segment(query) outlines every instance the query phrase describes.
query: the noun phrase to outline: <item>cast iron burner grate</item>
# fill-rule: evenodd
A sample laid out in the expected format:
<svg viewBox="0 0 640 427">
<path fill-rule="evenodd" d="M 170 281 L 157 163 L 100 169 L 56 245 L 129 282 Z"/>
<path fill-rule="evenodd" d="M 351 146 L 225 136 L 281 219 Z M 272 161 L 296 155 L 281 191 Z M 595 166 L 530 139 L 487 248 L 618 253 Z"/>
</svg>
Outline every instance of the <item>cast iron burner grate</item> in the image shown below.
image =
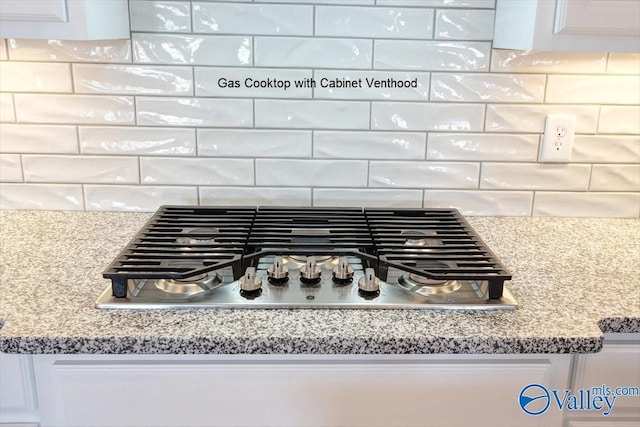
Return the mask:
<svg viewBox="0 0 640 427">
<path fill-rule="evenodd" d="M 456 209 L 273 208 L 269 207 L 249 208 L 178 206 L 162 206 L 102 274 L 111 280 L 113 296 L 117 298 L 127 297 L 129 280 L 138 279 L 167 279 L 184 280 L 231 266 L 234 281 L 240 279 L 247 267 L 255 267 L 261 258 L 271 256 L 350 256 L 359 258 L 365 268 L 373 268 L 380 279 L 386 280 L 390 270 L 395 269 L 408 273 L 411 279 L 435 281 L 475 280 L 488 282 L 490 300 L 502 297 L 504 281 L 511 279 L 511 275 Z"/>
</svg>

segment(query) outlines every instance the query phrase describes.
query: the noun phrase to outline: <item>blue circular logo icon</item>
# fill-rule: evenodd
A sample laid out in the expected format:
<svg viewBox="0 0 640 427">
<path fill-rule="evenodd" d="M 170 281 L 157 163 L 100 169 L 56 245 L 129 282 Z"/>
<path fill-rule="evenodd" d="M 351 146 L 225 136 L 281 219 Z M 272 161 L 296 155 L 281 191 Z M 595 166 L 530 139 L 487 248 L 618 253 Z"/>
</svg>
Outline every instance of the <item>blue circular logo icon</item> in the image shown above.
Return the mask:
<svg viewBox="0 0 640 427">
<path fill-rule="evenodd" d="M 530 415 L 539 415 L 545 412 L 549 408 L 550 402 L 550 393 L 545 387 L 539 384 L 530 384 L 522 389 L 519 395 L 519 405 L 524 412 Z"/>
</svg>

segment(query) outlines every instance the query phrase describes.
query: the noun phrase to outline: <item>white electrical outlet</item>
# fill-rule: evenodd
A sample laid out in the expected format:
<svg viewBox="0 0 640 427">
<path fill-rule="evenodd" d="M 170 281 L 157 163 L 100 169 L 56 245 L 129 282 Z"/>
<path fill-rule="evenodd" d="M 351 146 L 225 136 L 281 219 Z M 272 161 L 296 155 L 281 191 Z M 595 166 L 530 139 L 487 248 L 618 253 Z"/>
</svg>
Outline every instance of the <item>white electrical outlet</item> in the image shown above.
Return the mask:
<svg viewBox="0 0 640 427">
<path fill-rule="evenodd" d="M 576 118 L 572 115 L 551 114 L 546 117 L 545 128 L 541 146 L 539 160 L 542 162 L 569 162 L 571 158 L 572 149 L 574 138 Z"/>
</svg>

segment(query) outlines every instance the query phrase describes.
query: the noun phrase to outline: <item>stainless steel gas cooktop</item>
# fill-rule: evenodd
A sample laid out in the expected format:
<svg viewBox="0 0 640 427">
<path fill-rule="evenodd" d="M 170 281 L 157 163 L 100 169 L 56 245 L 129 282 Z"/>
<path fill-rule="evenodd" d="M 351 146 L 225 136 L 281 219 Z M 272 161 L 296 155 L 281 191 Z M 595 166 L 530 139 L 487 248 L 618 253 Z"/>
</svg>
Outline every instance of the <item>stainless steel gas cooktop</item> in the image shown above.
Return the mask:
<svg viewBox="0 0 640 427">
<path fill-rule="evenodd" d="M 177 206 L 162 206 L 102 274 L 112 282 L 97 301 L 97 308 L 120 309 L 234 308 L 344 308 L 397 309 L 513 309 L 518 305 L 503 284 L 512 276 L 457 211 L 452 209 L 252 208 Z"/>
</svg>

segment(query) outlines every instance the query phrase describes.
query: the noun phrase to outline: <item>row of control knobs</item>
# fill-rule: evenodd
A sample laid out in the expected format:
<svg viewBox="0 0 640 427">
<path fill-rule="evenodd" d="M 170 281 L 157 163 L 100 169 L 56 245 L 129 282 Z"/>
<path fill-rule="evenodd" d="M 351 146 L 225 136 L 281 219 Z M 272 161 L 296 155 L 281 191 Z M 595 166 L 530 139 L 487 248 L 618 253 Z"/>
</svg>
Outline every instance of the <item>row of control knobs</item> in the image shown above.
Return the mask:
<svg viewBox="0 0 640 427">
<path fill-rule="evenodd" d="M 272 265 L 267 268 L 267 275 L 270 281 L 275 284 L 284 284 L 288 279 L 289 271 L 281 256 L 276 256 Z M 306 260 L 305 265 L 300 268 L 300 280 L 304 283 L 310 284 L 319 282 L 321 278 L 321 269 L 317 264 L 314 256 L 309 256 Z M 339 257 L 338 263 L 332 271 L 333 277 L 333 281 L 340 284 L 347 284 L 353 279 L 354 271 L 353 267 L 348 262 L 347 257 Z M 248 267 L 239 282 L 241 290 L 247 292 L 258 291 L 262 286 L 262 279 L 257 276 L 255 267 Z M 380 281 L 375 275 L 373 268 L 367 268 L 364 275 L 358 282 L 358 286 L 361 291 L 371 293 L 378 292 L 380 287 Z"/>
</svg>

